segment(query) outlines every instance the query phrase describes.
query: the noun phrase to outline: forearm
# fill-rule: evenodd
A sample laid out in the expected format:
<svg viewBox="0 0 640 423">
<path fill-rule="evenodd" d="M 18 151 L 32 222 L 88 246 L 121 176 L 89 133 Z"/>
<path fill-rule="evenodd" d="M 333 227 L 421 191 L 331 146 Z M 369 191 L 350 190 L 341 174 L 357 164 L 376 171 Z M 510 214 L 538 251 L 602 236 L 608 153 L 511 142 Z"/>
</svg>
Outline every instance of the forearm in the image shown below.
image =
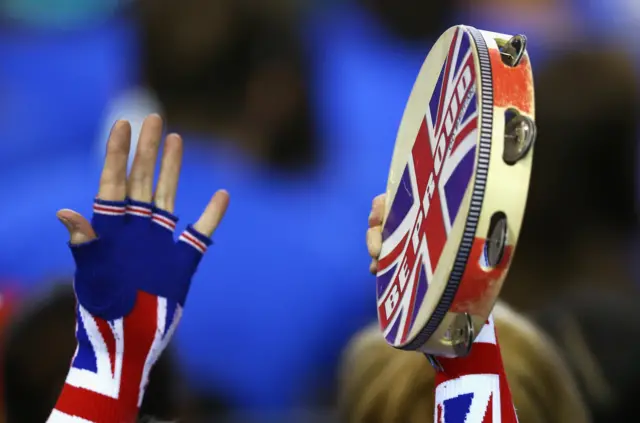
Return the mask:
<svg viewBox="0 0 640 423">
<path fill-rule="evenodd" d="M 158 181 L 154 188 L 155 163 L 161 145 L 162 121 L 158 115 L 150 115 L 145 120 L 131 169 L 127 178 L 127 163 L 131 141 L 131 127 L 127 121 L 119 121 L 114 124 L 109 138 L 103 171 L 90 222 L 73 210 L 63 209 L 56 214 L 69 232 L 71 251 L 76 265 L 74 287 L 78 302 L 76 335 L 78 344 L 65 385 L 48 423 L 134 423 L 143 398 L 150 371 L 169 341 L 177 325 L 188 294 L 192 278 L 205 251 L 212 242 L 210 237 L 226 212 L 230 196 L 223 190 L 216 191 L 196 224 L 188 225 L 176 241 L 174 233 L 178 219 L 173 213 L 182 152 L 182 139 L 176 134 L 169 134 L 165 141 Z"/>
<path fill-rule="evenodd" d="M 132 423 L 136 421 L 147 383 L 149 372 L 168 342 L 179 320 L 181 308 L 163 298 L 139 291 L 133 311 L 124 318 L 108 321 L 93 316 L 80 306 L 77 310 L 77 332 L 78 346 L 62 391 L 48 423 Z"/>
<path fill-rule="evenodd" d="M 499 345 L 497 341 L 495 326 L 491 316 L 489 320 L 476 339 L 468 356 L 461 358 L 436 358 L 441 368 L 436 374 L 436 381 L 435 400 L 436 406 L 434 418 L 435 422 L 462 422 L 473 423 L 477 422 L 508 423 L 516 423 L 517 419 L 503 364 Z"/>
</svg>

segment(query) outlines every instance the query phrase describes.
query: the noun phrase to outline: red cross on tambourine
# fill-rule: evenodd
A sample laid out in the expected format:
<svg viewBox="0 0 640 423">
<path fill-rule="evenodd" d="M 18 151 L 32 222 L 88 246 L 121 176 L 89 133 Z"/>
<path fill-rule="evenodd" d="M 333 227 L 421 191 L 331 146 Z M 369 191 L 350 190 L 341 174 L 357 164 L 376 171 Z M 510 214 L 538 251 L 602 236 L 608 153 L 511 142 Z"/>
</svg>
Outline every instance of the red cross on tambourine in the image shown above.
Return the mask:
<svg viewBox="0 0 640 423">
<path fill-rule="evenodd" d="M 468 26 L 455 26 L 446 31 L 433 46 L 420 71 L 410 96 L 399 128 L 388 179 L 382 246 L 377 277 L 377 303 L 380 326 L 388 343 L 399 349 L 414 350 L 441 356 L 464 356 L 490 314 L 506 275 L 520 231 L 528 190 L 535 136 L 533 78 L 524 35 L 512 36 L 479 30 Z"/>
</svg>

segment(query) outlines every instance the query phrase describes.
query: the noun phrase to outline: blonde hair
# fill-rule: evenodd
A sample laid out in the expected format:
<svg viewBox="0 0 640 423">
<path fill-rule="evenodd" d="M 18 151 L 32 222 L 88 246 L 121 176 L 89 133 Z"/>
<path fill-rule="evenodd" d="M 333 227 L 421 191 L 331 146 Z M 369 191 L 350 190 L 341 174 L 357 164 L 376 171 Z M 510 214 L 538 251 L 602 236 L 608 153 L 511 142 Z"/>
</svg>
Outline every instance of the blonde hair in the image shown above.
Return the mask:
<svg viewBox="0 0 640 423">
<path fill-rule="evenodd" d="M 339 378 L 339 409 L 348 423 L 427 423 L 433 421 L 434 409 L 434 370 L 422 354 L 397 350 L 389 346 L 380 334 L 376 324 L 364 329 L 354 337 L 348 346 L 343 357 Z M 494 314 L 506 372 L 520 423 L 581 423 L 590 421 L 586 409 L 575 382 L 552 341 L 527 319 L 502 303 L 497 303 Z"/>
</svg>

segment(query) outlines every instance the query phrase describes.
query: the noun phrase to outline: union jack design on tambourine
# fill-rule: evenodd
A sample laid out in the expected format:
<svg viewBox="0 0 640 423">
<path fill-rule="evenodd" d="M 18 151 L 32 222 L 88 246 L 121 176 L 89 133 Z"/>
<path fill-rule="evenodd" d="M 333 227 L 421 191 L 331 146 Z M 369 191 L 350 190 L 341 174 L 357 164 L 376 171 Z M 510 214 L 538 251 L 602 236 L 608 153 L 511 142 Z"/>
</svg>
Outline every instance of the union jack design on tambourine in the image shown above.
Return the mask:
<svg viewBox="0 0 640 423">
<path fill-rule="evenodd" d="M 521 36 L 511 37 L 457 25 L 444 33 L 433 47 L 421 70 L 407 104 L 396 142 L 387 188 L 387 203 L 377 281 L 377 304 L 379 321 L 386 340 L 394 347 L 453 355 L 462 354 L 487 318 L 502 283 L 520 227 L 527 193 L 535 128 L 533 121 L 533 88 L 525 38 Z M 429 342 L 435 334 L 438 340 L 432 348 Z"/>
</svg>

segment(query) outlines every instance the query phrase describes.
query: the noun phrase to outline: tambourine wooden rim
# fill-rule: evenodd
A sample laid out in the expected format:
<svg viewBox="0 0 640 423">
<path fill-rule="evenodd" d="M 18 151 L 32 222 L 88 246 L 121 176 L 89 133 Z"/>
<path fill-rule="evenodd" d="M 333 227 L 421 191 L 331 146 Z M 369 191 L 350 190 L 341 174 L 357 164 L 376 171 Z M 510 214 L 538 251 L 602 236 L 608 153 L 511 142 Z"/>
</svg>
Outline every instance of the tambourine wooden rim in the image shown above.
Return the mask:
<svg viewBox="0 0 640 423">
<path fill-rule="evenodd" d="M 524 37 L 492 33 L 465 26 L 456 26 L 446 31 L 434 45 L 421 70 L 411 94 L 399 129 L 387 187 L 387 203 L 383 233 L 383 244 L 377 280 L 378 317 L 387 342 L 396 348 L 449 356 L 465 355 L 489 315 L 505 278 L 519 233 L 526 202 L 531 166 L 531 151 L 535 136 L 532 74 Z"/>
</svg>

